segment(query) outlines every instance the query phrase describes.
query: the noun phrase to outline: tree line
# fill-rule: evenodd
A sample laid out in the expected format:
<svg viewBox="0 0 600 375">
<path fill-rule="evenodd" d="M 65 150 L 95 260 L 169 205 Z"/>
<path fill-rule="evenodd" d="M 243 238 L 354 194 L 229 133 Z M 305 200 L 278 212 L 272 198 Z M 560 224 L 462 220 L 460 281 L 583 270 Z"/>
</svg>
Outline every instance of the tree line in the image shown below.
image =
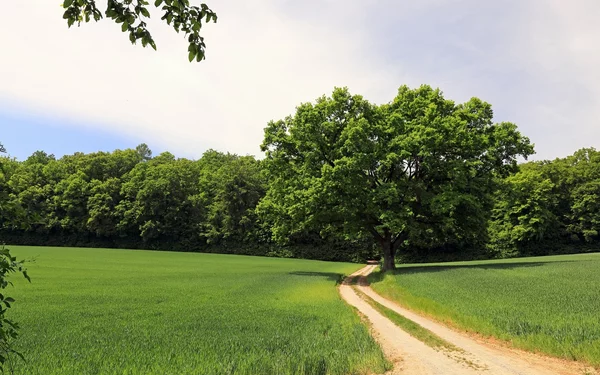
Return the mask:
<svg viewBox="0 0 600 375">
<path fill-rule="evenodd" d="M 558 158 L 552 161 L 538 161 L 521 164 L 518 172 L 501 181 L 491 219 L 489 229 L 491 255 L 501 257 L 524 255 L 541 255 L 550 253 L 579 252 L 599 249 L 600 241 L 599 233 L 600 227 L 600 152 L 592 148 L 584 148 L 565 158 Z"/>
<path fill-rule="evenodd" d="M 293 116 L 267 124 L 263 145 L 264 159 L 209 150 L 198 160 L 181 159 L 167 152 L 154 156 L 145 143 L 134 149 L 67 155 L 58 159 L 39 150 L 23 161 L 2 157 L 0 176 L 0 233 L 4 242 L 15 244 L 60 245 L 196 251 L 354 261 L 382 255 L 389 270 L 397 259 L 412 261 L 471 259 L 592 250 L 598 243 L 600 176 L 600 154 L 593 149 L 583 149 L 564 159 L 518 164 L 519 158 L 533 154 L 533 146 L 512 122 L 494 123 L 491 105 L 476 98 L 460 104 L 445 98 L 440 90 L 425 86 L 414 89 L 402 85 L 393 101 L 377 106 L 341 87 L 329 95 L 299 106 Z"/>
<path fill-rule="evenodd" d="M 268 186 L 262 161 L 250 156 L 241 156 L 209 150 L 198 161 L 179 158 L 168 152 L 153 157 L 149 148 L 143 144 L 134 149 L 118 150 L 113 152 L 77 153 L 57 158 L 42 151 L 35 152 L 24 161 L 2 158 L 3 169 L 0 173 L 0 189 L 3 193 L 2 209 L 0 213 L 0 229 L 3 241 L 11 244 L 56 245 L 157 249 L 314 258 L 332 260 L 359 260 L 371 254 L 365 254 L 364 245 L 356 242 L 345 243 L 321 237 L 318 233 L 307 231 L 297 235 L 285 247 L 275 244 L 265 221 L 259 218 L 256 208 L 258 203 L 264 196 Z"/>
</svg>

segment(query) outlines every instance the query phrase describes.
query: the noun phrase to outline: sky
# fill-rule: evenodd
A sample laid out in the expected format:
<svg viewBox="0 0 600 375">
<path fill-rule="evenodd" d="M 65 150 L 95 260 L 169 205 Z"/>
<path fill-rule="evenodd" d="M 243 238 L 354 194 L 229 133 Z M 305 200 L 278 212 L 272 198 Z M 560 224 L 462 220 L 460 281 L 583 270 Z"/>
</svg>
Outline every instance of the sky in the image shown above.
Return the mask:
<svg viewBox="0 0 600 375">
<path fill-rule="evenodd" d="M 600 23 L 596 22 L 600 7 L 598 0 L 514 0 L 492 1 L 470 0 L 308 0 L 302 1 L 280 0 L 205 0 L 219 16 L 218 23 L 203 27 L 208 59 L 200 63 L 188 63 L 185 38 L 161 23 L 157 11 L 149 25 L 159 51 L 131 45 L 119 26 L 107 20 L 68 29 L 58 0 L 3 1 L 0 5 L 0 139 L 10 154 L 21 161 L 38 149 L 60 156 L 76 152 L 111 151 L 147 143 L 155 154 L 167 150 L 181 157 L 198 158 L 208 149 L 261 156 L 260 149 L 265 124 L 293 113 L 296 106 L 343 86 L 377 104 L 391 101 L 400 85 L 418 86 L 425 83 L 441 89 L 446 97 L 461 103 L 474 96 L 493 104 L 496 122 L 511 121 L 536 145 L 536 160 L 567 156 L 582 147 L 600 147 Z M 102 10 L 106 0 L 98 0 Z"/>
</svg>

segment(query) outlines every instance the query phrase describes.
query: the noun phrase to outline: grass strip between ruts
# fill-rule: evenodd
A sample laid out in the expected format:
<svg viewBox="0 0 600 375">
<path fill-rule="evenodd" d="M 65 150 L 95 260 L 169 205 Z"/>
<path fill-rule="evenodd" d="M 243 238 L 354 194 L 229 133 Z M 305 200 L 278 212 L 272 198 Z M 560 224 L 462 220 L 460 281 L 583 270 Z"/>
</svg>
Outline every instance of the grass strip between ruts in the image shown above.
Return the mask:
<svg viewBox="0 0 600 375">
<path fill-rule="evenodd" d="M 353 284 L 353 289 L 357 292 L 360 297 L 377 311 L 393 322 L 397 326 L 415 338 L 429 346 L 437 350 L 453 351 L 458 352 L 462 352 L 462 350 L 454 345 L 444 340 L 432 332 L 409 319 L 401 315 L 393 310 L 386 307 L 374 300 L 354 285 Z"/>
</svg>

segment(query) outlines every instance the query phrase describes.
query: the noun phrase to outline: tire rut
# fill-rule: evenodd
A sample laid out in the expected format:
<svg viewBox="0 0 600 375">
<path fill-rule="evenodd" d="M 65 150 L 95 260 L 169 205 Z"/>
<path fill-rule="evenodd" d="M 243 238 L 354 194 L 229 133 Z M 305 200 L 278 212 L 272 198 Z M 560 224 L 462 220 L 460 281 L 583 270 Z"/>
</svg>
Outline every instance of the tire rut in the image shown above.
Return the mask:
<svg viewBox="0 0 600 375">
<path fill-rule="evenodd" d="M 430 375 L 463 375 L 478 374 L 501 375 L 593 375 L 597 374 L 594 370 L 581 364 L 489 344 L 453 330 L 439 323 L 408 310 L 374 292 L 365 281 L 364 277 L 374 271 L 376 265 L 368 265 L 347 278 L 339 288 L 340 295 L 349 304 L 355 307 L 370 323 L 372 335 L 379 343 L 387 358 L 395 365 L 390 374 Z M 462 350 L 459 353 L 433 349 L 404 331 L 377 311 L 359 296 L 354 287 L 367 296 L 380 304 L 409 319 Z M 351 285 L 349 281 L 357 277 L 362 281 L 356 286 Z"/>
</svg>

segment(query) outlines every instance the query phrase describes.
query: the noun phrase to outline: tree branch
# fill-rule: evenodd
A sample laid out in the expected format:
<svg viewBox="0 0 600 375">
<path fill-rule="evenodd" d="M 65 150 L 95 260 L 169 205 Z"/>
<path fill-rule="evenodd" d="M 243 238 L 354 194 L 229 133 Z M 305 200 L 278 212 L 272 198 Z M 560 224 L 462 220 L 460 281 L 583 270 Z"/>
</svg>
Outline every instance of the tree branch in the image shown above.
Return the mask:
<svg viewBox="0 0 600 375">
<path fill-rule="evenodd" d="M 381 234 L 374 228 L 368 225 L 367 224 L 366 229 L 373 235 L 377 242 L 381 243 L 383 240 L 383 238 Z"/>
<path fill-rule="evenodd" d="M 392 242 L 392 247 L 394 251 L 396 251 L 404 241 L 406 238 L 407 237 L 404 231 L 401 232 L 397 234 Z"/>
</svg>

